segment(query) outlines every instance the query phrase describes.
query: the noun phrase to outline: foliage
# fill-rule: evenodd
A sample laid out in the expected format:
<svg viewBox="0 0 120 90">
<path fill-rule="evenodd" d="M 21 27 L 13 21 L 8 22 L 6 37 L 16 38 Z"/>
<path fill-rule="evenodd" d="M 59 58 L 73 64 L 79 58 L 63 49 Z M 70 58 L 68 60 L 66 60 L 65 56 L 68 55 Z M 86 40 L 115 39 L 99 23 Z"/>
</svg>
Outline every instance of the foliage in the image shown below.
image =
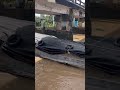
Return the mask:
<svg viewBox="0 0 120 90">
<path fill-rule="evenodd" d="M 44 16 L 46 15 L 41 15 L 41 17 L 36 16 L 35 18 L 36 26 L 37 27 L 42 27 L 40 28 L 46 27 L 48 29 L 56 27 L 54 26 L 56 25 L 52 23 L 54 22 L 53 19 L 53 15 L 48 15 Z"/>
</svg>

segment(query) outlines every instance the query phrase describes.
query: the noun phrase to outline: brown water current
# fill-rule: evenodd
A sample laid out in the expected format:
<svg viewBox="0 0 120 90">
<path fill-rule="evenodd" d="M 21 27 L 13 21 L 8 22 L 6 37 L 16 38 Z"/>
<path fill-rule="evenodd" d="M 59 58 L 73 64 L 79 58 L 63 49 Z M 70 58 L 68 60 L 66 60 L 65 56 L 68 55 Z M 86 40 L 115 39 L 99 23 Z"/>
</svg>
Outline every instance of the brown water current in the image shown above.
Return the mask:
<svg viewBox="0 0 120 90">
<path fill-rule="evenodd" d="M 40 59 L 40 57 L 38 61 L 38 59 L 36 60 L 35 73 L 35 90 L 85 90 L 85 71 L 81 69 L 76 68 L 62 64 L 48 60 L 44 59 Z"/>
</svg>

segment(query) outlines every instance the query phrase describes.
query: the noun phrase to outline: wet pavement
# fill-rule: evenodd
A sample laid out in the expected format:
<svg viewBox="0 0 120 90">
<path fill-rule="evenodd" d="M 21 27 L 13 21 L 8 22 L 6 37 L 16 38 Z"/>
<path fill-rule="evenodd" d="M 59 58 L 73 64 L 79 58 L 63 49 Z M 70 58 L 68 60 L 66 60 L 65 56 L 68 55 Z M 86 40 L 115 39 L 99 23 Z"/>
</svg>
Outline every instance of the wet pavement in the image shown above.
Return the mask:
<svg viewBox="0 0 120 90">
<path fill-rule="evenodd" d="M 76 68 L 62 64 L 48 60 L 39 58 L 36 58 L 35 74 L 35 90 L 85 90 L 85 71 L 81 69 Z"/>
</svg>

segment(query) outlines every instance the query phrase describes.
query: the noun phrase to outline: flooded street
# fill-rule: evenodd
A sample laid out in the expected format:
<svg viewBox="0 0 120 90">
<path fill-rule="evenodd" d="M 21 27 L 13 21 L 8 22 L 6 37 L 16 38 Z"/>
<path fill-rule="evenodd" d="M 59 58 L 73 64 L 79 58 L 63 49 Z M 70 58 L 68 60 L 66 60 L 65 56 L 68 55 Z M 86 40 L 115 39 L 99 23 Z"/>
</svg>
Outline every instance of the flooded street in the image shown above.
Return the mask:
<svg viewBox="0 0 120 90">
<path fill-rule="evenodd" d="M 36 81 L 34 82 L 36 83 L 35 86 L 35 90 L 85 90 L 85 72 L 84 70 L 72 67 L 62 64 L 59 64 L 59 63 L 48 60 L 43 59 L 39 58 L 36 58 L 35 76 Z"/>
<path fill-rule="evenodd" d="M 73 41 L 80 42 L 80 41 L 84 42 L 85 40 L 85 35 L 83 34 L 74 34 L 73 37 Z"/>
<path fill-rule="evenodd" d="M 19 77 L 12 75 L 8 73 L 2 72 L 0 72 L 0 90 L 34 90 L 35 87 L 34 82 L 35 84 L 34 79 L 25 78 L 23 77 Z"/>
</svg>

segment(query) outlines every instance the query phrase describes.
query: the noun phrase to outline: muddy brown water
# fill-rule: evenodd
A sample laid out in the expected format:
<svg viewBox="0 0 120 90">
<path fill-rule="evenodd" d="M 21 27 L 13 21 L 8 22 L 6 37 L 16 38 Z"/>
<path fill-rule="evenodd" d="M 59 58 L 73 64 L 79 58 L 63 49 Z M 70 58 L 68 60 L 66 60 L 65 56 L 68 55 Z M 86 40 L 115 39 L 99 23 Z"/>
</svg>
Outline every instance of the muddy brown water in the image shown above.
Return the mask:
<svg viewBox="0 0 120 90">
<path fill-rule="evenodd" d="M 36 61 L 35 72 L 35 90 L 85 90 L 85 71 L 81 69 L 76 68 L 62 64 L 48 60 L 39 58 L 38 57 Z"/>
<path fill-rule="evenodd" d="M 83 34 L 74 34 L 73 37 L 73 41 L 79 42 L 80 41 L 85 41 L 85 35 Z"/>
<path fill-rule="evenodd" d="M 0 72 L 0 90 L 35 90 L 35 84 L 34 80 L 28 79 L 29 78 L 18 77 L 4 72 Z"/>
</svg>

